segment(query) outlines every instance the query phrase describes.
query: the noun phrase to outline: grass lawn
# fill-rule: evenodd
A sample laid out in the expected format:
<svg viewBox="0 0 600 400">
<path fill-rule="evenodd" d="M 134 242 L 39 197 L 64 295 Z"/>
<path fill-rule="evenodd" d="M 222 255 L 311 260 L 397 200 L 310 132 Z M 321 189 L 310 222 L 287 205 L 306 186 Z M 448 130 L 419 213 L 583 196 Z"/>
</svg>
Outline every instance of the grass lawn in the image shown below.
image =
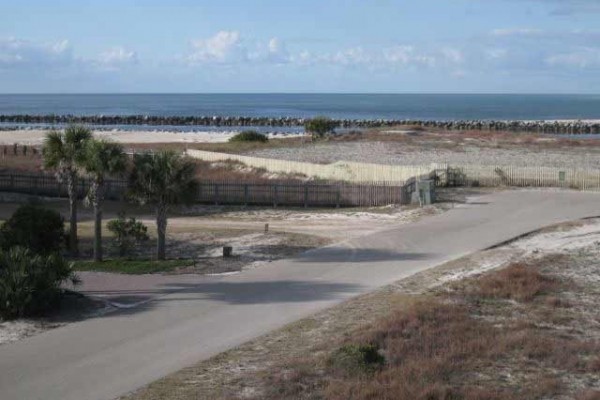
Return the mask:
<svg viewBox="0 0 600 400">
<path fill-rule="evenodd" d="M 171 271 L 179 267 L 183 267 L 193 265 L 193 260 L 187 259 L 177 259 L 160 261 L 154 260 L 132 260 L 116 259 L 114 260 L 105 260 L 101 262 L 87 261 L 78 261 L 74 262 L 74 267 L 76 271 L 87 271 L 108 272 L 130 274 L 143 274 L 165 272 Z"/>
</svg>

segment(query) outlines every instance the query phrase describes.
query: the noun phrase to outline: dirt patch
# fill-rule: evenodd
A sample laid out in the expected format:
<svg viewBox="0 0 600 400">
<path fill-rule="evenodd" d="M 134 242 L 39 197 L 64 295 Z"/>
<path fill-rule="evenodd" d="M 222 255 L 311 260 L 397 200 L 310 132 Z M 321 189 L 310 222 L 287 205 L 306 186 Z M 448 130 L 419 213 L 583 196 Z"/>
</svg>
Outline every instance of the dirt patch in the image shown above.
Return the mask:
<svg viewBox="0 0 600 400">
<path fill-rule="evenodd" d="M 238 235 L 229 235 L 208 241 L 201 235 L 189 233 L 174 234 L 177 244 L 171 246 L 171 251 L 185 257 L 193 258 L 195 265 L 184 268 L 179 268 L 172 273 L 185 274 L 190 273 L 217 274 L 241 271 L 242 269 L 256 267 L 263 263 L 285 258 L 290 258 L 311 249 L 329 244 L 330 240 L 320 237 L 301 234 L 274 232 L 275 233 L 246 233 L 237 231 Z M 223 257 L 223 246 L 231 246 L 233 251 L 232 257 Z"/>
<path fill-rule="evenodd" d="M 484 251 L 415 275 L 373 293 L 359 297 L 278 330 L 199 364 L 157 381 L 124 399 L 266 399 L 270 398 L 319 399 L 385 398 L 428 399 L 459 398 L 469 399 L 566 398 L 591 399 L 598 398 L 600 387 L 597 379 L 600 332 L 599 247 L 587 236 L 600 226 L 599 219 L 564 228 L 557 227 L 496 249 Z M 372 375 L 362 377 L 333 369 L 328 361 L 335 350 L 348 343 L 375 343 L 386 358 L 386 365 Z M 583 234 L 585 239 L 577 244 L 572 239 Z M 545 251 L 540 243 L 549 245 Z"/>
</svg>

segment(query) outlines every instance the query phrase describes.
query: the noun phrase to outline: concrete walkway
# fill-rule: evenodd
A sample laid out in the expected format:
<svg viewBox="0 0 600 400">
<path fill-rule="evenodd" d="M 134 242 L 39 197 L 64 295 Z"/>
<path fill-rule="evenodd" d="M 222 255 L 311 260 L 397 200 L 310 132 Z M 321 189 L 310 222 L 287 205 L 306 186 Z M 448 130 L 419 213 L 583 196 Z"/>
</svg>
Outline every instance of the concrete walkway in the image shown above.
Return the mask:
<svg viewBox="0 0 600 400">
<path fill-rule="evenodd" d="M 336 246 L 311 251 L 294 260 L 283 260 L 233 276 L 200 278 L 187 282 L 169 282 L 168 291 L 143 305 L 59 328 L 22 341 L 0 347 L 0 396 L 3 400 L 22 399 L 45 399 L 80 400 L 111 399 L 177 370 L 317 311 L 420 271 L 546 225 L 584 217 L 600 215 L 600 194 L 542 190 L 500 192 L 476 198 L 444 214 L 425 218 L 415 223 L 376 233 Z"/>
</svg>

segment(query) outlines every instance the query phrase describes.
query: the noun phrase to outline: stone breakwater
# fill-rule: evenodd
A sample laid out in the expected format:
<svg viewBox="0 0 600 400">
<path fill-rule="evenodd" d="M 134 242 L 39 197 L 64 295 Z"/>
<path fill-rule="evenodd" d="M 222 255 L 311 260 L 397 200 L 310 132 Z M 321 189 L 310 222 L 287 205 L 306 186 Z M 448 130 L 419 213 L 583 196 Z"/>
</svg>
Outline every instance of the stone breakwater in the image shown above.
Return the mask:
<svg viewBox="0 0 600 400">
<path fill-rule="evenodd" d="M 119 125 L 178 126 L 250 127 L 254 126 L 273 127 L 298 127 L 303 126 L 307 119 L 291 117 L 233 117 L 211 116 L 155 116 L 133 115 L 114 116 L 98 115 L 83 116 L 63 115 L 0 115 L 0 123 L 11 124 L 64 124 Z M 469 130 L 521 132 L 563 134 L 600 134 L 600 121 L 502 121 L 480 120 L 446 121 L 414 120 L 364 119 L 336 119 L 335 121 L 341 128 L 368 128 L 391 127 L 399 125 L 447 130 Z M 9 125 L 0 129 L 12 129 Z"/>
</svg>

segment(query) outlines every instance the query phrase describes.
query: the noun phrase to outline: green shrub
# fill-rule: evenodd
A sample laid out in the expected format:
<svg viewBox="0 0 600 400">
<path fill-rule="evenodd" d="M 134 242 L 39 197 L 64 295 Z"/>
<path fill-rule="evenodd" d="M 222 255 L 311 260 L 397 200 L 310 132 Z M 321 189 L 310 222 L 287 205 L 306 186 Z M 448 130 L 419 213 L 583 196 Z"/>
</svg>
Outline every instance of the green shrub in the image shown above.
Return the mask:
<svg viewBox="0 0 600 400">
<path fill-rule="evenodd" d="M 349 344 L 341 347 L 332 354 L 329 360 L 329 364 L 336 372 L 349 375 L 367 374 L 375 371 L 381 367 L 385 361 L 384 357 L 378 352 L 378 347 L 374 345 L 365 345 Z"/>
<path fill-rule="evenodd" d="M 338 125 L 337 121 L 334 121 L 327 117 L 320 116 L 306 121 L 304 127 L 305 127 L 305 131 L 311 134 L 313 140 L 321 139 L 327 134 L 333 133 Z"/>
<path fill-rule="evenodd" d="M 268 141 L 268 137 L 265 135 L 255 131 L 249 130 L 248 131 L 244 131 L 237 134 L 230 138 L 228 142 L 263 142 L 263 143 Z"/>
<path fill-rule="evenodd" d="M 58 252 L 64 242 L 65 237 L 64 226 L 64 219 L 58 212 L 35 205 L 22 205 L 13 214 L 0 228 L 0 248 L 7 250 L 16 246 L 21 246 L 29 249 L 35 253 L 44 254 L 48 254 Z"/>
<path fill-rule="evenodd" d="M 124 256 L 130 253 L 133 248 L 140 243 L 149 240 L 149 237 L 147 233 L 147 227 L 142 223 L 133 218 L 126 218 L 124 214 L 119 214 L 117 219 L 109 221 L 107 225 L 109 231 L 115 235 L 113 242 L 116 248 L 118 248 L 120 256 Z"/>
<path fill-rule="evenodd" d="M 15 247 L 8 250 L 0 250 L 0 318 L 5 319 L 39 315 L 50 310 L 57 305 L 62 293 L 61 284 L 70 280 L 74 285 L 78 282 L 69 263 L 57 254 L 53 254 L 48 256 L 36 255 L 28 249 L 21 247 Z"/>
</svg>

